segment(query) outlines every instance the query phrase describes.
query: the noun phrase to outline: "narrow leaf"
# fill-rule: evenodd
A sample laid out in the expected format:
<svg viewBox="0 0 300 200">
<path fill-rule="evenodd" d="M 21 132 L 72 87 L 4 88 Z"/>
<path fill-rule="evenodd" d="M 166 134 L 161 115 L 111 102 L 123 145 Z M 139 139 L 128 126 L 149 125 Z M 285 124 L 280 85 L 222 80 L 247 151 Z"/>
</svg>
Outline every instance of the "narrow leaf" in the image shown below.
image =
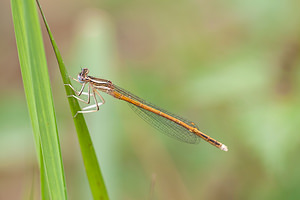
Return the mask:
<svg viewBox="0 0 300 200">
<path fill-rule="evenodd" d="M 92 194 L 94 199 L 109 199 L 98 161 L 96 155 L 91 139 L 85 120 L 82 114 L 78 114 L 76 118 L 73 118 L 77 133 L 85 168 L 90 186 Z M 41 8 L 39 1 L 37 0 L 38 5 L 50 38 L 59 66 L 59 67 L 64 84 L 70 84 L 70 80 L 61 55 L 58 48 L 53 36 L 48 25 L 45 17 Z M 74 98 L 68 98 L 69 103 L 72 115 L 73 117 L 80 108 L 78 101 Z M 68 95 L 72 95 L 75 93 L 67 86 L 65 86 L 66 94 Z"/>
<path fill-rule="evenodd" d="M 40 164 L 42 191 L 42 199 L 67 199 L 65 181 L 57 129 L 51 89 L 43 43 L 36 7 L 34 0 L 11 0 L 12 12 L 17 46 L 25 93 L 34 134 L 36 146 L 36 150 L 38 153 L 38 157 Z"/>
</svg>

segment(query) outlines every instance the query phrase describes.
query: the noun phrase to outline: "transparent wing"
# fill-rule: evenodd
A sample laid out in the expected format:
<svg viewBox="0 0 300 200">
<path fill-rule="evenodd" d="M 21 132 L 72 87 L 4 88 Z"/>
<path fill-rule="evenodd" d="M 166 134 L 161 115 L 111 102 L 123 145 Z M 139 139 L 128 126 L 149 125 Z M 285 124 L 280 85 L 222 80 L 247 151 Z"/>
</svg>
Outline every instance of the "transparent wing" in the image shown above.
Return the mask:
<svg viewBox="0 0 300 200">
<path fill-rule="evenodd" d="M 172 121 L 168 119 L 145 109 L 139 107 L 128 102 L 130 107 L 143 119 L 148 123 L 159 130 L 163 133 L 171 137 L 180 141 L 192 144 L 196 144 L 200 142 L 201 138 L 187 129 Z M 115 85 L 114 84 L 115 90 L 115 91 L 120 93 L 132 99 L 140 102 L 155 109 L 165 113 L 169 115 L 182 121 L 190 126 L 191 126 L 198 129 L 198 127 L 193 122 L 176 115 L 171 113 L 152 104 L 142 99 L 123 89 Z"/>
</svg>

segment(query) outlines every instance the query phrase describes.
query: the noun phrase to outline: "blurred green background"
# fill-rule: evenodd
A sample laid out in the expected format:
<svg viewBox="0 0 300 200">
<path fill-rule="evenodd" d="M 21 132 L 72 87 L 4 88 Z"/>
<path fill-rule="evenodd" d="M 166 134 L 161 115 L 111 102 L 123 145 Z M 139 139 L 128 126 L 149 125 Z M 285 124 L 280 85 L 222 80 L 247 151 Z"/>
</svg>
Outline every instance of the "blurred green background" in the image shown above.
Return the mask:
<svg viewBox="0 0 300 200">
<path fill-rule="evenodd" d="M 139 118 L 125 103 L 104 94 L 106 102 L 97 113 L 86 115 L 87 120 L 102 171 L 111 199 L 158 199 L 300 199 L 300 160 L 297 156 L 300 150 L 300 92 L 300 22 L 299 1 L 222 1 L 218 0 L 150 1 L 91 0 L 87 1 L 40 1 L 70 74 L 75 78 L 81 67 L 88 67 L 91 75 L 106 79 L 159 106 L 194 121 L 202 131 L 227 145 L 230 151 L 223 152 L 203 141 L 200 145 L 188 145 L 165 136 Z M 23 89 L 16 48 L 9 1 L 0 1 L 0 64 L 1 68 L 0 79 L 0 199 L 27 199 L 33 186 L 37 200 L 39 188 L 38 169 L 33 137 Z M 83 165 L 74 126 L 54 54 L 45 30 L 42 25 L 55 104 L 69 199 L 92 199 Z"/>
</svg>

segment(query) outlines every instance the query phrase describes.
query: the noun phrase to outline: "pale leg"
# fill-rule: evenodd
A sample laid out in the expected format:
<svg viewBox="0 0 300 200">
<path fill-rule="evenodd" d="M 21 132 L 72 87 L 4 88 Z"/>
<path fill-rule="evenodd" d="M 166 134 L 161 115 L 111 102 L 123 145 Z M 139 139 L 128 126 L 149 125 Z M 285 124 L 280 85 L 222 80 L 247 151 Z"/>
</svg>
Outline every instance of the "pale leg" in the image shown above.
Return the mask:
<svg viewBox="0 0 300 200">
<path fill-rule="evenodd" d="M 101 105 L 105 103 L 105 101 L 98 91 L 96 89 L 95 91 L 100 98 L 102 102 L 98 103 L 98 107 Z M 97 104 L 93 104 L 95 105 L 88 106 L 82 109 L 82 110 L 86 110 L 97 107 Z M 92 95 L 92 96 L 96 93 L 94 93 L 90 95 Z"/>
<path fill-rule="evenodd" d="M 76 95 L 80 96 L 83 91 L 84 87 L 85 87 L 86 83 L 83 83 L 82 85 L 82 89 L 81 87 L 80 91 L 76 91 L 71 84 L 64 84 L 65 86 L 69 86 L 76 94 Z"/>
<path fill-rule="evenodd" d="M 93 97 L 93 94 L 90 94 L 90 84 L 88 87 L 88 92 L 86 93 L 87 92 L 82 92 L 82 90 L 79 96 L 82 95 L 87 95 L 88 97 L 87 101 L 84 100 L 74 95 L 70 95 L 66 97 L 71 97 L 75 98 L 80 101 L 84 103 L 89 104 L 90 102 L 90 96 L 92 95 Z"/>
<path fill-rule="evenodd" d="M 75 118 L 78 114 L 79 113 L 87 113 L 96 112 L 99 110 L 99 106 L 100 106 L 106 102 L 97 90 L 93 88 L 93 86 L 89 84 L 88 87 L 88 92 L 83 92 L 84 88 L 86 84 L 86 82 L 82 83 L 80 82 L 76 79 L 72 77 L 69 78 L 71 78 L 82 85 L 80 91 L 76 91 L 71 84 L 65 84 L 65 85 L 70 87 L 75 93 L 75 94 L 79 96 L 82 95 L 86 95 L 88 96 L 88 100 L 86 101 L 74 95 L 70 95 L 67 97 L 72 97 L 77 99 L 78 100 L 87 104 L 90 104 L 90 96 L 93 96 L 95 103 L 95 104 L 82 108 L 82 110 L 77 112 L 74 117 Z M 100 98 L 102 102 L 97 102 L 95 91 Z M 91 95 L 90 88 L 92 88 L 92 93 Z M 88 110 L 93 108 L 97 108 L 93 110 Z"/>
<path fill-rule="evenodd" d="M 105 102 L 102 96 L 94 89 L 92 89 L 92 95 L 94 98 L 95 104 L 90 106 L 88 106 L 84 108 L 80 111 L 77 111 L 77 112 L 74 117 L 74 119 L 77 115 L 77 114 L 81 113 L 83 114 L 87 113 L 96 112 L 99 110 L 99 106 L 100 106 L 105 103 Z M 102 102 L 98 103 L 97 98 L 96 100 L 95 90 L 97 94 L 100 98 Z M 86 110 L 88 109 L 95 108 L 96 106 L 96 109 L 92 110 Z"/>
</svg>

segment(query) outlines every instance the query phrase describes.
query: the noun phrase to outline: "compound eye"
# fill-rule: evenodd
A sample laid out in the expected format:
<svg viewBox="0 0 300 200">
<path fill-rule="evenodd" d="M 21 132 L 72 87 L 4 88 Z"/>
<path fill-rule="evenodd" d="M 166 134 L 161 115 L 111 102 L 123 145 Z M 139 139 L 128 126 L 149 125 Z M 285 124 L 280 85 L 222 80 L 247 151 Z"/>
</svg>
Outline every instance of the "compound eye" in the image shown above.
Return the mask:
<svg viewBox="0 0 300 200">
<path fill-rule="evenodd" d="M 81 74 L 82 73 L 78 74 L 78 81 L 81 83 L 85 82 L 83 80 L 83 78 Z"/>
</svg>

